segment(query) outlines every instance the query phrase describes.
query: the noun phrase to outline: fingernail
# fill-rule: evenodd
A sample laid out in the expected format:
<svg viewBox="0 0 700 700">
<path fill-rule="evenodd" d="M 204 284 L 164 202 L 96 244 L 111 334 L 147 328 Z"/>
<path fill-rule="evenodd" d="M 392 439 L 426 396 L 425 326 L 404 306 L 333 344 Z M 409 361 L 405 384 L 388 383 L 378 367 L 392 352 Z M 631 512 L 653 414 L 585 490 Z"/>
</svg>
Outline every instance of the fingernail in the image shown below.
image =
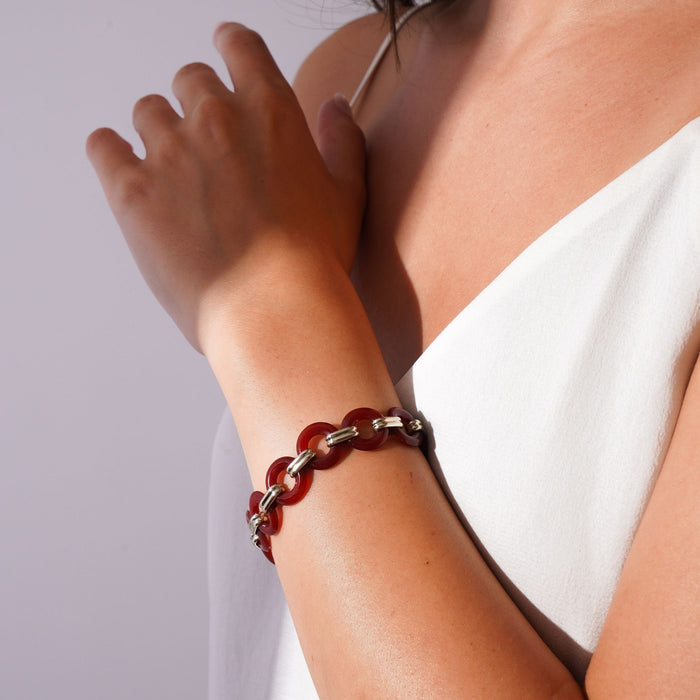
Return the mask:
<svg viewBox="0 0 700 700">
<path fill-rule="evenodd" d="M 352 109 L 346 97 L 341 93 L 336 93 L 333 98 L 335 103 L 339 109 L 352 118 L 353 116 Z"/>
</svg>

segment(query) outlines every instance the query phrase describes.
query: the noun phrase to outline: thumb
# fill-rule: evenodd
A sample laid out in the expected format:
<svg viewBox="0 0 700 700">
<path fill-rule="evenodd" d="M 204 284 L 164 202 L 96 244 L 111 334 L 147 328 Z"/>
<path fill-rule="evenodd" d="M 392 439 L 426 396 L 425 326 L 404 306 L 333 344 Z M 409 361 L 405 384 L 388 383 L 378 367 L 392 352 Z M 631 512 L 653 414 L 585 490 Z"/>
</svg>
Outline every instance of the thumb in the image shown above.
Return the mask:
<svg viewBox="0 0 700 700">
<path fill-rule="evenodd" d="M 322 105 L 319 111 L 317 125 L 318 147 L 328 170 L 334 179 L 344 191 L 349 191 L 359 197 L 364 198 L 365 176 L 365 145 L 364 134 L 354 120 L 350 106 L 343 95 L 338 94 Z"/>
</svg>

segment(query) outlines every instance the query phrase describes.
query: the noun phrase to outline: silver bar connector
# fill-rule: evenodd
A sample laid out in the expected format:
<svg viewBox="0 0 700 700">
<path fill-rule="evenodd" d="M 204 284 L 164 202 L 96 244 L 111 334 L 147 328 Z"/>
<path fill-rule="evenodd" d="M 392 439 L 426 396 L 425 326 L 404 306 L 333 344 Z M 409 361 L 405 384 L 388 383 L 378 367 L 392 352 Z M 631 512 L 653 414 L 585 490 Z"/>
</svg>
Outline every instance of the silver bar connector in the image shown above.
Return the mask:
<svg viewBox="0 0 700 700">
<path fill-rule="evenodd" d="M 329 448 L 359 436 L 359 429 L 355 426 L 349 426 L 333 432 L 326 436 L 326 443 Z"/>
<path fill-rule="evenodd" d="M 255 545 L 257 536 L 257 532 L 259 528 L 264 522 L 264 517 L 259 513 L 254 514 L 249 521 L 249 527 L 251 535 L 251 539 Z"/>
<path fill-rule="evenodd" d="M 286 471 L 289 476 L 294 477 L 314 458 L 316 457 L 316 453 L 309 449 L 307 449 L 297 455 L 291 463 L 287 466 Z"/>
<path fill-rule="evenodd" d="M 267 491 L 260 501 L 258 508 L 260 513 L 267 513 L 274 504 L 279 495 L 285 492 L 286 488 L 281 484 L 273 484 Z"/>
<path fill-rule="evenodd" d="M 371 423 L 372 428 L 376 433 L 383 429 L 390 428 L 396 428 L 403 429 L 403 422 L 401 418 L 397 416 L 387 416 L 389 417 L 382 416 L 382 417 L 374 419 Z"/>
</svg>

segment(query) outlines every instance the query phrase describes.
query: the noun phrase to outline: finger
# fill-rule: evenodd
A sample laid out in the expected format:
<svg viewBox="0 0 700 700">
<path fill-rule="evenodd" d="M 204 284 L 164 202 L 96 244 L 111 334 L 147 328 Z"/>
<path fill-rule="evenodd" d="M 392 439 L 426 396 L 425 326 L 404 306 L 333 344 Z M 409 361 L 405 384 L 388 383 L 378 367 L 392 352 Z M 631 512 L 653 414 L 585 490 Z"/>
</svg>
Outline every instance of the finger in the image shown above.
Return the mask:
<svg viewBox="0 0 700 700">
<path fill-rule="evenodd" d="M 172 85 L 173 93 L 181 105 L 185 116 L 191 114 L 204 97 L 212 94 L 222 97 L 231 94 L 211 67 L 203 63 L 191 63 L 181 68 L 175 76 Z"/>
<path fill-rule="evenodd" d="M 244 92 L 254 87 L 267 84 L 280 88 L 292 90 L 280 71 L 261 36 L 255 32 L 238 23 L 223 23 L 215 29 L 214 40 L 215 46 L 221 54 L 226 64 L 236 92 Z"/>
<path fill-rule="evenodd" d="M 148 152 L 163 133 L 170 130 L 180 122 L 180 118 L 166 99 L 160 95 L 148 95 L 138 100 L 134 106 L 132 119 L 134 127 L 141 137 Z"/>
<path fill-rule="evenodd" d="M 320 152 L 328 170 L 336 182 L 347 192 L 358 198 L 364 197 L 365 187 L 365 141 L 363 132 L 354 120 L 350 106 L 342 95 L 336 95 L 333 99 L 326 101 L 319 110 L 317 130 Z"/>
<path fill-rule="evenodd" d="M 125 168 L 138 166 L 142 161 L 134 154 L 131 144 L 110 128 L 100 128 L 90 134 L 86 143 L 86 153 L 92 165 L 96 172 L 105 192 L 110 192 L 113 188 L 118 173 L 123 172 Z"/>
</svg>

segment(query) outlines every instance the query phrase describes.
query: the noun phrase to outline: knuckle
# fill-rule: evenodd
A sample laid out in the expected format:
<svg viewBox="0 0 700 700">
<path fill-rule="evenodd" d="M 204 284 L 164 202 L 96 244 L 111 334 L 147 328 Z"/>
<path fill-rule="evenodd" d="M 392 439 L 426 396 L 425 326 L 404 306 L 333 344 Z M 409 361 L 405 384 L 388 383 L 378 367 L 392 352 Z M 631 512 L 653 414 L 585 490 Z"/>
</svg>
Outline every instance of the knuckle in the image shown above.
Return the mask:
<svg viewBox="0 0 700 700">
<path fill-rule="evenodd" d="M 230 106 L 226 100 L 220 96 L 212 93 L 208 93 L 201 98 L 195 107 L 192 114 L 193 118 L 200 124 L 220 123 L 229 121 L 232 115 L 232 111 Z"/>
<path fill-rule="evenodd" d="M 174 166 L 178 165 L 185 159 L 187 152 L 187 147 L 185 142 L 180 133 L 174 130 L 165 130 L 159 136 L 157 144 L 157 156 L 162 160 Z"/>
<path fill-rule="evenodd" d="M 206 94 L 198 103 L 191 114 L 192 124 L 200 139 L 228 151 L 236 141 L 235 112 L 230 104 L 222 97 L 212 94 Z"/>
<path fill-rule="evenodd" d="M 121 208 L 127 208 L 139 203 L 146 199 L 148 195 L 148 180 L 144 173 L 137 167 L 122 168 L 122 170 L 115 179 L 113 190 L 113 196 L 116 204 Z"/>
</svg>

